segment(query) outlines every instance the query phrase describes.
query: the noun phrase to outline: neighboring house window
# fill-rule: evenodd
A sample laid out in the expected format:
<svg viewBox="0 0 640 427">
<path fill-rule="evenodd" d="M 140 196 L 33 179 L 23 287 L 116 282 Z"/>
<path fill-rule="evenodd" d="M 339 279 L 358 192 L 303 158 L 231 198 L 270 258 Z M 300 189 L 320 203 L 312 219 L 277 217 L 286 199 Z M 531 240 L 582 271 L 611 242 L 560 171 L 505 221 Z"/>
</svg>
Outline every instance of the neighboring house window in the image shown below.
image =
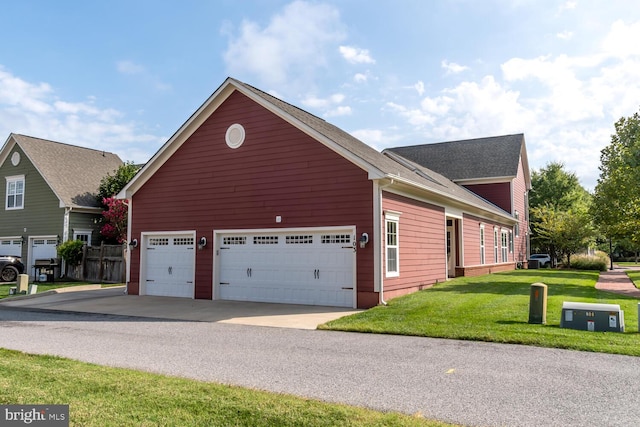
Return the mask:
<svg viewBox="0 0 640 427">
<path fill-rule="evenodd" d="M 86 246 L 91 246 L 91 230 L 74 230 L 73 239 L 74 240 L 79 240 L 84 242 L 88 245 Z"/>
<path fill-rule="evenodd" d="M 481 264 L 485 264 L 485 232 L 484 225 L 480 225 L 480 258 Z"/>
<path fill-rule="evenodd" d="M 504 262 L 508 262 L 508 233 L 506 230 L 502 230 L 501 233 L 501 261 Z"/>
<path fill-rule="evenodd" d="M 510 230 L 509 232 L 509 253 L 514 253 L 514 236 L 512 232 Z"/>
<path fill-rule="evenodd" d="M 25 188 L 24 176 L 16 176 L 12 177 L 7 177 L 6 194 L 6 202 L 5 207 L 7 210 L 14 209 L 22 209 L 24 206 L 24 186 Z"/>
<path fill-rule="evenodd" d="M 518 237 L 520 233 L 519 226 L 519 212 L 517 211 L 515 211 L 514 216 L 516 221 L 517 221 L 514 227 L 514 233 L 516 237 Z"/>
<path fill-rule="evenodd" d="M 498 232 L 497 228 L 494 228 L 494 263 L 498 263 L 499 261 L 499 243 Z"/>
<path fill-rule="evenodd" d="M 398 236 L 399 217 L 394 215 L 385 214 L 386 246 L 386 275 L 390 277 L 397 276 L 399 275 L 399 234 Z"/>
</svg>

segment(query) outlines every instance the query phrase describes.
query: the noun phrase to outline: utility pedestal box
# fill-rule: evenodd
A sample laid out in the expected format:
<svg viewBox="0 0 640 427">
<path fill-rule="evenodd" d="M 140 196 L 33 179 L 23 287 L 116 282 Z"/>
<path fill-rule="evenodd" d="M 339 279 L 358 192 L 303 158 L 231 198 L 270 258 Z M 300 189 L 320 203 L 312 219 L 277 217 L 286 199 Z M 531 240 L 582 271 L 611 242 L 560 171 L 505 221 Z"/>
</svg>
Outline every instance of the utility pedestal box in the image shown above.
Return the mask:
<svg viewBox="0 0 640 427">
<path fill-rule="evenodd" d="M 570 302 L 563 302 L 562 313 L 560 327 L 580 330 L 593 331 L 624 332 L 624 313 L 618 304 L 603 304 Z"/>
<path fill-rule="evenodd" d="M 547 296 L 547 285 L 540 283 L 535 283 L 531 285 L 530 294 L 530 300 L 529 319 L 528 323 L 533 324 L 546 324 Z"/>
<path fill-rule="evenodd" d="M 18 292 L 19 294 L 26 293 L 27 293 L 28 289 L 28 285 L 29 277 L 27 274 L 19 274 L 17 280 L 17 284 Z"/>
</svg>

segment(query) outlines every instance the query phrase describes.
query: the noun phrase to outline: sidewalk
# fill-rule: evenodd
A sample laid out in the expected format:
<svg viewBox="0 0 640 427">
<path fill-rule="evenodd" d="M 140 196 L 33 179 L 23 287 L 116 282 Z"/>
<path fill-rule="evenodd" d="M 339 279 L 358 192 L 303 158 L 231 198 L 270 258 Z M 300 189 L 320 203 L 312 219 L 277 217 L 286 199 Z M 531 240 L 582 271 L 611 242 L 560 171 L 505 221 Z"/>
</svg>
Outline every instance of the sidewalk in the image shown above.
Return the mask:
<svg viewBox="0 0 640 427">
<path fill-rule="evenodd" d="M 633 282 L 630 280 L 625 271 L 633 268 L 614 267 L 614 270 L 609 270 L 605 272 L 601 272 L 598 281 L 595 286 L 596 289 L 611 292 L 617 293 L 631 297 L 640 298 L 640 289 L 636 288 Z"/>
</svg>

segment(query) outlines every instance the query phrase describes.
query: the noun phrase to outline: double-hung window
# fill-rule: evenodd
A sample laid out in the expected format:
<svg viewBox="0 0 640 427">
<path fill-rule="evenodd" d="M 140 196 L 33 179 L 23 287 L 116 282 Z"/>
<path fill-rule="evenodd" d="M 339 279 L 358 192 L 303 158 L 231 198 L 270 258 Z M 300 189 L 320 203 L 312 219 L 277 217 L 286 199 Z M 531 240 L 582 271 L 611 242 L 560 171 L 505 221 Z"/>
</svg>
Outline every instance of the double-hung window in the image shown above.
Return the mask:
<svg viewBox="0 0 640 427">
<path fill-rule="evenodd" d="M 6 178 L 6 193 L 5 210 L 24 209 L 24 196 L 25 182 L 23 174 L 22 176 L 14 176 Z"/>
<path fill-rule="evenodd" d="M 501 261 L 504 262 L 508 262 L 508 231 L 502 229 L 501 234 Z"/>
<path fill-rule="evenodd" d="M 394 277 L 399 276 L 399 215 L 391 215 L 387 213 L 385 216 L 386 266 L 386 277 Z"/>
</svg>

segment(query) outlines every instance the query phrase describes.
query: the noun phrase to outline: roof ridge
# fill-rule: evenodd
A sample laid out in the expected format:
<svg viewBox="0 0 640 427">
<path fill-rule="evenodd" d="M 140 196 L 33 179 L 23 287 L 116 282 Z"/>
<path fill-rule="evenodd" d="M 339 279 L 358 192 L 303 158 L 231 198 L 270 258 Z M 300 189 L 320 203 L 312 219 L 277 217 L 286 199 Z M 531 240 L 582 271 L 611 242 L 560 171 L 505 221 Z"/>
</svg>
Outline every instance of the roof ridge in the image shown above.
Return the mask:
<svg viewBox="0 0 640 427">
<path fill-rule="evenodd" d="M 442 141 L 427 143 L 423 143 L 411 145 L 402 146 L 394 147 L 390 147 L 384 150 L 393 150 L 398 148 L 419 147 L 427 145 L 439 145 L 456 143 L 463 142 L 472 142 L 481 140 L 496 139 L 502 139 L 510 137 L 516 137 L 520 136 L 524 137 L 524 133 L 520 132 L 520 133 L 509 134 L 484 137 L 480 137 L 465 139 L 452 140 L 446 141 Z"/>
<path fill-rule="evenodd" d="M 104 154 L 108 154 L 117 155 L 115 153 L 101 149 L 86 147 L 81 146 L 73 144 L 56 141 L 44 138 L 31 136 L 17 133 L 11 133 L 11 136 L 16 136 L 36 140 L 42 141 L 48 143 L 57 144 L 69 147 L 74 148 L 92 151 L 99 152 Z"/>
</svg>

